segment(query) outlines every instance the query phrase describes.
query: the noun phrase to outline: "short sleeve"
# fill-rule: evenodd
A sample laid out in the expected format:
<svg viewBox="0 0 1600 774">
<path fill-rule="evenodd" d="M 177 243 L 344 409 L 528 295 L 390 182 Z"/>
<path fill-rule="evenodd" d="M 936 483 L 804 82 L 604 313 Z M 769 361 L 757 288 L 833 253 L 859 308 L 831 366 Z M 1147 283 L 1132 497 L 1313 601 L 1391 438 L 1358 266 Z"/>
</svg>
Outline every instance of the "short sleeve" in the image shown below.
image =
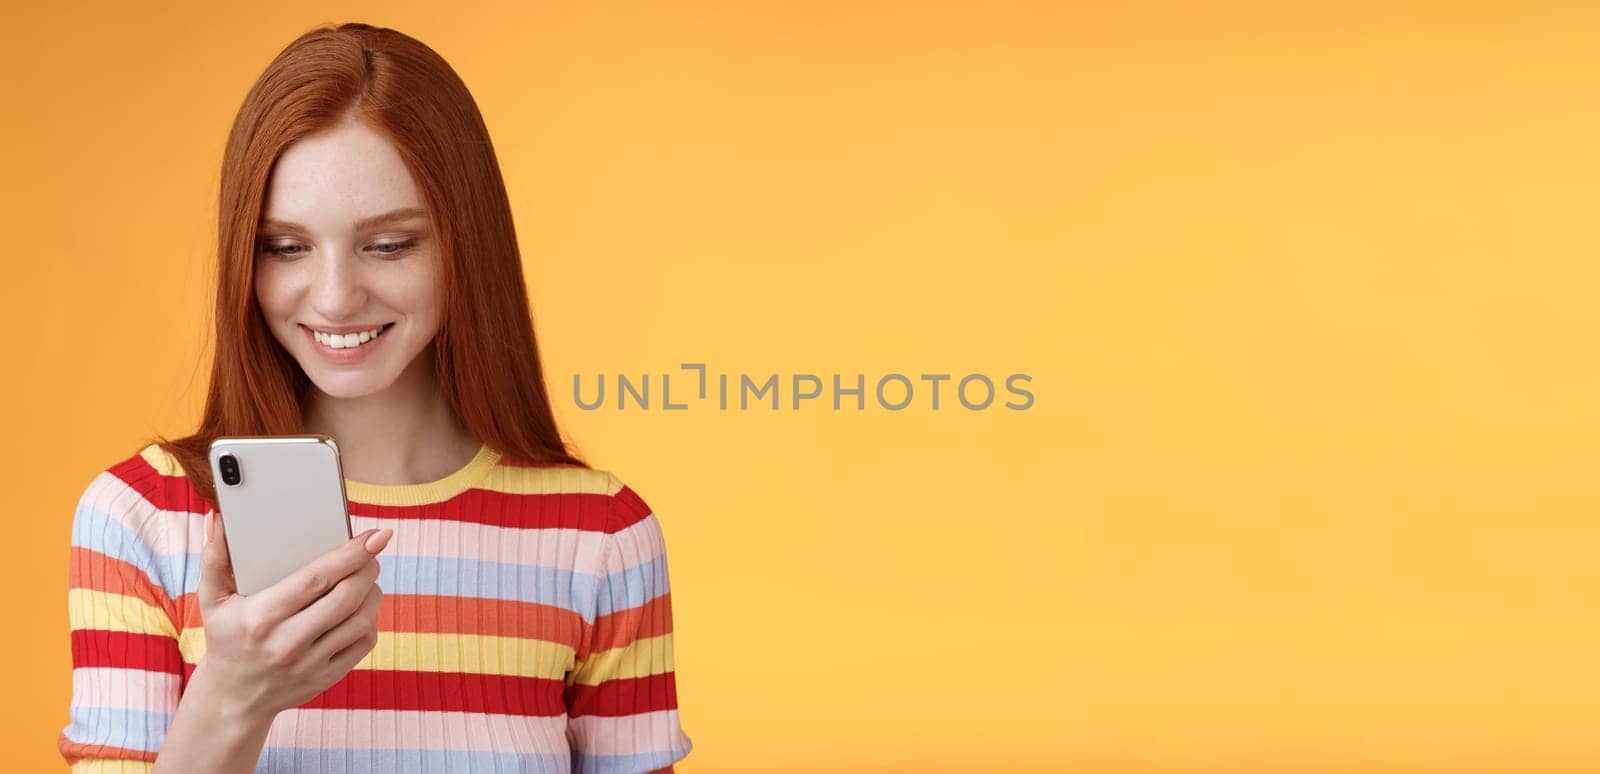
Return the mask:
<svg viewBox="0 0 1600 774">
<path fill-rule="evenodd" d="M 566 699 L 568 719 L 567 732 L 574 774 L 668 771 L 691 751 L 692 742 L 681 726 L 677 702 L 673 650 L 673 621 L 665 545 L 659 521 L 635 491 L 624 485 L 612 495 L 592 607 L 585 619 L 585 635 L 576 657 L 578 665 L 567 675 Z"/>
<path fill-rule="evenodd" d="M 57 739 L 58 750 L 74 772 L 149 772 L 179 703 L 183 670 L 173 594 L 162 582 L 166 575 L 158 549 L 162 512 L 109 470 L 96 476 L 79 500 L 73 518 L 70 542 L 68 604 L 73 683 L 69 722 Z"/>
</svg>

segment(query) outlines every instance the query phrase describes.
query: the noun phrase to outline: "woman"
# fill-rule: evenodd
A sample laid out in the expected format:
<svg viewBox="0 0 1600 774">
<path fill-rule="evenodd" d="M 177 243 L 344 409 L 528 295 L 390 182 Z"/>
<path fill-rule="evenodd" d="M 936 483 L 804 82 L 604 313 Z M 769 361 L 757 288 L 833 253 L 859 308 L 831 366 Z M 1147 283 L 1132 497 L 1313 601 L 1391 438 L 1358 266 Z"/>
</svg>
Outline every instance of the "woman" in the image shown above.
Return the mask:
<svg viewBox="0 0 1600 774">
<path fill-rule="evenodd" d="M 661 528 L 645 502 L 612 474 L 590 468 L 570 452 L 554 421 L 539 361 L 507 196 L 485 128 L 470 93 L 433 50 L 395 31 L 350 23 L 309 32 L 280 52 L 245 98 L 229 135 L 221 181 L 216 353 L 204 416 L 194 435 L 151 443 L 93 479 L 73 516 L 70 605 L 74 678 L 71 720 L 58 739 L 60 753 L 80 770 L 183 772 L 288 771 L 667 771 L 691 749 L 676 712 L 670 600 Z M 355 538 L 258 595 L 237 595 L 205 451 L 216 436 L 325 433 L 340 443 Z"/>
</svg>

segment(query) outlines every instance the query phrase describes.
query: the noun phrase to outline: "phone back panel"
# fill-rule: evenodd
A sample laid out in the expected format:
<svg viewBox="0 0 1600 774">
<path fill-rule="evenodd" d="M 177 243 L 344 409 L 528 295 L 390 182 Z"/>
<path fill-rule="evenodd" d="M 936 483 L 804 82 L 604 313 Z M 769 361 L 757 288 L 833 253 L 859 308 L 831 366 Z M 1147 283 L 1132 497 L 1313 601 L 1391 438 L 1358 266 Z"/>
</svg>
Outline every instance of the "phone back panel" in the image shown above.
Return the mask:
<svg viewBox="0 0 1600 774">
<path fill-rule="evenodd" d="M 352 536 L 338 450 L 332 439 L 323 436 L 223 437 L 211 445 L 209 457 L 238 592 L 247 596 L 267 588 L 320 555 L 347 542 Z M 238 459 L 239 484 L 231 485 L 224 483 L 218 460 L 228 453 Z"/>
</svg>

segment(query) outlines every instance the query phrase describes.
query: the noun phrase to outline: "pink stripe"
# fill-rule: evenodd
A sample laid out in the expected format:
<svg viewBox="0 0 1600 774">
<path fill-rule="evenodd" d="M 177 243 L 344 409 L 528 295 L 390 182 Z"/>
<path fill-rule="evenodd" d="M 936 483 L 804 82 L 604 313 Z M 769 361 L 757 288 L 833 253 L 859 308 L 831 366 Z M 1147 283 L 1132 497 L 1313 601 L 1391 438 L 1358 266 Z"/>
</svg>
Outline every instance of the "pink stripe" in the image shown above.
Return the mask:
<svg viewBox="0 0 1600 774">
<path fill-rule="evenodd" d="M 661 528 L 654 514 L 650 515 L 615 533 L 616 553 L 611 559 L 612 563 L 607 572 L 613 574 L 647 563 L 664 553 L 665 549 Z"/>
<path fill-rule="evenodd" d="M 139 710 L 171 714 L 177 711 L 179 697 L 179 676 L 172 674 L 135 669 L 100 667 L 81 667 L 73 670 L 73 706 L 88 706 Z"/>
<path fill-rule="evenodd" d="M 691 742 L 681 728 L 677 709 L 673 709 L 616 717 L 584 715 L 569 720 L 569 728 L 578 738 L 583 740 L 582 750 L 591 755 L 629 755 L 650 752 L 682 751 L 691 747 Z"/>
<path fill-rule="evenodd" d="M 385 555 L 460 558 L 573 569 L 578 555 L 597 555 L 602 535 L 596 531 L 561 528 L 519 529 L 440 519 L 383 519 L 357 515 L 351 517 L 352 534 L 383 526 L 397 530 Z M 162 555 L 200 552 L 205 544 L 204 513 L 160 510 L 110 472 L 105 472 L 92 481 L 85 496 Z M 622 565 L 609 568 L 612 573 L 645 564 L 664 552 L 659 526 L 652 515 L 616 533 Z M 530 547 L 537 549 L 537 557 L 519 556 L 516 551 Z M 112 501 L 119 501 L 120 507 L 111 507 Z"/>
<path fill-rule="evenodd" d="M 160 510 L 116 475 L 107 471 L 100 474 L 91 482 L 83 496 L 89 504 L 123 525 L 146 545 L 164 555 L 199 551 L 204 545 L 203 514 Z M 174 520 L 182 520 L 188 527 L 185 543 L 176 545 L 172 542 L 176 533 Z"/>
<path fill-rule="evenodd" d="M 573 569 L 578 556 L 598 556 L 603 535 L 593 531 L 564 528 L 516 529 L 464 522 L 429 519 L 390 520 L 364 516 L 351 516 L 352 532 L 359 533 L 370 528 L 394 528 L 395 535 L 385 552 L 386 556 L 414 556 L 468 559 L 569 569 Z M 651 535 L 653 526 L 640 522 L 617 533 L 619 543 L 636 547 L 624 552 L 623 567 L 611 567 L 612 572 L 650 562 L 664 550 L 660 540 L 648 540 L 641 537 Z"/>
<path fill-rule="evenodd" d="M 270 727 L 266 745 L 274 747 L 379 749 L 417 749 L 536 753 L 558 752 L 553 740 L 564 740 L 564 716 L 532 717 L 454 712 L 421 711 L 320 709 L 295 709 L 279 713 Z"/>
</svg>

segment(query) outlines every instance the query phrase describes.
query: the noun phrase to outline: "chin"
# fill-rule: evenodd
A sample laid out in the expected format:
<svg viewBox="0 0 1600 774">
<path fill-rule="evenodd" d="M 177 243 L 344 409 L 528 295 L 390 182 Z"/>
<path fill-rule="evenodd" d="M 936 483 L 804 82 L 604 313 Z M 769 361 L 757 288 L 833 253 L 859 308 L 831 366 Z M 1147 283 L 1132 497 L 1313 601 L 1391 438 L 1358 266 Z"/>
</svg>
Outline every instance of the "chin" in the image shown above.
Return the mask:
<svg viewBox="0 0 1600 774">
<path fill-rule="evenodd" d="M 325 382 L 319 382 L 313 379 L 313 384 L 323 393 L 331 398 L 344 399 L 350 399 L 362 397 L 377 392 L 373 389 L 355 388 L 340 385 L 331 385 Z"/>
<path fill-rule="evenodd" d="M 322 392 L 332 398 L 349 399 L 362 397 L 382 391 L 388 385 L 360 384 L 353 384 L 345 380 L 322 380 L 312 379 L 313 384 Z"/>
<path fill-rule="evenodd" d="M 332 374 L 322 371 L 308 371 L 308 377 L 314 386 L 329 397 L 338 398 L 356 398 L 380 392 L 390 386 L 394 380 L 391 375 L 375 373 L 354 373 Z"/>
</svg>

